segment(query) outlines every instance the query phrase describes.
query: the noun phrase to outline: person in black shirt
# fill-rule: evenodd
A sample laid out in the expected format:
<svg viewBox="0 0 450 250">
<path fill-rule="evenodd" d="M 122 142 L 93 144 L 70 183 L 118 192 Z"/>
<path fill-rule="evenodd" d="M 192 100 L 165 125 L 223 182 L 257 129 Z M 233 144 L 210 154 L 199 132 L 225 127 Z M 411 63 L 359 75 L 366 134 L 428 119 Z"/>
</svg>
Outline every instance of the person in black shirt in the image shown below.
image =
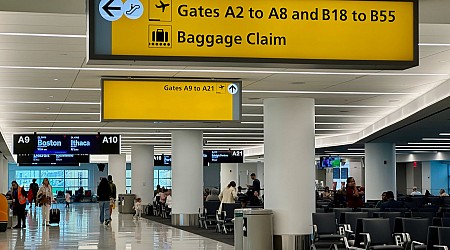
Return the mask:
<svg viewBox="0 0 450 250">
<path fill-rule="evenodd" d="M 251 190 L 251 195 L 253 195 L 253 191 L 257 191 L 259 194 L 261 189 L 260 186 L 260 181 L 256 178 L 256 174 L 254 173 L 253 172 L 250 176 L 253 181 L 252 185 L 247 185 L 248 189 Z"/>
<path fill-rule="evenodd" d="M 38 181 L 34 178 L 32 181 L 32 182 L 29 187 L 29 193 L 31 190 L 32 194 L 32 201 L 30 201 L 30 209 L 32 208 L 32 204 L 35 203 L 35 207 L 37 206 L 37 202 L 36 204 L 37 199 L 36 199 L 39 188 L 39 185 L 35 182 Z"/>
<path fill-rule="evenodd" d="M 99 204 L 100 210 L 100 222 L 103 224 L 105 221 L 105 225 L 109 225 L 110 221 L 111 221 L 110 212 L 110 203 L 111 189 L 107 179 L 106 178 L 102 178 L 97 190 L 97 199 Z"/>
<path fill-rule="evenodd" d="M 387 191 L 386 194 L 387 201 L 386 201 L 380 205 L 380 211 L 382 212 L 387 211 L 388 208 L 403 208 L 404 206 L 403 202 L 396 201 L 394 198 L 394 193 L 391 191 Z"/>
</svg>

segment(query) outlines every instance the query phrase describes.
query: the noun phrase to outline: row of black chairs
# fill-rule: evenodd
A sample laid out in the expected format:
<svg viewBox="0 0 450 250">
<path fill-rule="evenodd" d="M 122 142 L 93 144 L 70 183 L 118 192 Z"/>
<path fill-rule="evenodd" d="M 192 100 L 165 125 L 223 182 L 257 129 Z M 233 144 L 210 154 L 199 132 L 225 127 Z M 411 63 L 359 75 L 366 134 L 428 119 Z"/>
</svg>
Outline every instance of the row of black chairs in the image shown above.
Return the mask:
<svg viewBox="0 0 450 250">
<path fill-rule="evenodd" d="M 385 216 L 389 218 L 369 218 L 369 212 L 343 212 L 343 221 L 339 224 L 334 213 L 314 213 L 312 218 L 314 226 L 313 249 L 325 247 L 335 248 L 344 247 L 351 250 L 356 249 L 423 249 L 434 249 L 436 245 L 449 246 L 450 234 L 450 227 L 443 227 L 431 226 L 431 220 L 428 218 L 413 218 L 393 217 L 400 215 L 397 213 L 390 213 L 378 214 L 380 216 Z M 391 218 L 395 218 L 393 227 Z M 377 215 L 376 211 L 373 215 Z"/>
<path fill-rule="evenodd" d="M 231 203 L 222 203 L 222 209 L 219 213 L 220 201 L 204 201 L 203 208 L 199 208 L 199 214 L 198 216 L 199 226 L 207 230 L 209 226 L 215 226 L 216 232 L 227 234 L 229 232 L 233 231 L 234 227 L 234 221 L 233 223 L 234 215 L 234 210 L 242 207 L 241 202 Z M 256 207 L 247 206 L 246 208 L 263 208 L 262 206 Z"/>
</svg>

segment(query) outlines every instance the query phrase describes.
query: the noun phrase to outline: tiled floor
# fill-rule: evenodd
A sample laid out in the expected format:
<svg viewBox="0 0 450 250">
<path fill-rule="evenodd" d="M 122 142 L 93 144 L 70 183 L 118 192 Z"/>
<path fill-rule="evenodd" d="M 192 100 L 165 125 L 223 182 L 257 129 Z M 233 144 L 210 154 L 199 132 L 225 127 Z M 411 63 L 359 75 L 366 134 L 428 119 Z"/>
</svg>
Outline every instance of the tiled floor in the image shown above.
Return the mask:
<svg viewBox="0 0 450 250">
<path fill-rule="evenodd" d="M 113 213 L 111 226 L 106 227 L 100 224 L 99 219 L 99 210 L 97 204 L 73 204 L 68 210 L 64 209 L 64 204 L 57 204 L 58 207 L 61 211 L 61 223 L 57 226 L 46 227 L 41 225 L 41 208 L 33 209 L 29 213 L 27 219 L 27 228 L 19 230 L 15 229 L 9 229 L 5 232 L 0 232 L 0 250 L 13 249 L 117 249 L 136 249 L 140 250 L 157 249 L 169 249 L 182 250 L 201 249 L 232 250 L 234 247 L 171 227 L 144 219 L 137 221 L 133 219 L 132 215 L 124 214 L 118 214 L 116 209 Z"/>
</svg>

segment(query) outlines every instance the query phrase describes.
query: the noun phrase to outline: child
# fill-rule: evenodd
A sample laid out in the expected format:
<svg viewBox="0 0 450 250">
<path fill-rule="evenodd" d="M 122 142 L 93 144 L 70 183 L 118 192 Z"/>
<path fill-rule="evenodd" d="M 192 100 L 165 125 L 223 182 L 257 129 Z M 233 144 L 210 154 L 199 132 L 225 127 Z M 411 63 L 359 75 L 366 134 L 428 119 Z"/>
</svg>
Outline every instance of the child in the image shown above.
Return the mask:
<svg viewBox="0 0 450 250">
<path fill-rule="evenodd" d="M 69 192 L 67 190 L 65 197 L 65 199 L 66 203 L 65 208 L 69 208 L 69 205 L 71 197 Z"/>
<path fill-rule="evenodd" d="M 142 211 L 141 198 L 136 198 L 134 206 L 134 208 L 136 212 L 135 217 L 138 219 L 142 218 L 141 217 Z"/>
</svg>

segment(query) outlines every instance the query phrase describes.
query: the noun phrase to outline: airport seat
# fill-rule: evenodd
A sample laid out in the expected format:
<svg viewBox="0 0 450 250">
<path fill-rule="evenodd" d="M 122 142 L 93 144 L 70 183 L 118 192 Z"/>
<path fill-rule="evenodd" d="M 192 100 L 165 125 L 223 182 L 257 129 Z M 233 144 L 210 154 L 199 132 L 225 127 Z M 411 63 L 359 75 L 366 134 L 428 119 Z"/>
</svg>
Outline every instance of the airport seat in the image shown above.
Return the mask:
<svg viewBox="0 0 450 250">
<path fill-rule="evenodd" d="M 438 230 L 438 240 L 439 244 L 433 246 L 440 248 L 438 249 L 448 250 L 450 246 L 450 227 L 439 227 Z"/>
<path fill-rule="evenodd" d="M 364 238 L 364 248 L 358 247 L 351 247 L 347 244 L 347 248 L 351 250 L 357 250 L 361 249 L 372 250 L 403 250 L 403 247 L 395 244 L 392 235 L 390 228 L 390 224 L 389 219 L 379 219 L 369 218 L 367 219 L 361 219 L 362 223 L 362 232 L 361 234 Z"/>
<path fill-rule="evenodd" d="M 343 245 L 343 235 L 338 232 L 336 221 L 334 213 L 312 213 L 313 229 L 313 241 L 311 247 L 311 249 L 323 248 L 324 247 L 331 249 L 337 249 L 337 245 Z"/>
<path fill-rule="evenodd" d="M 407 244 L 405 245 L 406 249 L 426 249 L 428 227 L 431 226 L 431 220 L 428 218 L 401 218 L 402 224 L 401 232 L 408 234 L 407 240 Z"/>
</svg>

